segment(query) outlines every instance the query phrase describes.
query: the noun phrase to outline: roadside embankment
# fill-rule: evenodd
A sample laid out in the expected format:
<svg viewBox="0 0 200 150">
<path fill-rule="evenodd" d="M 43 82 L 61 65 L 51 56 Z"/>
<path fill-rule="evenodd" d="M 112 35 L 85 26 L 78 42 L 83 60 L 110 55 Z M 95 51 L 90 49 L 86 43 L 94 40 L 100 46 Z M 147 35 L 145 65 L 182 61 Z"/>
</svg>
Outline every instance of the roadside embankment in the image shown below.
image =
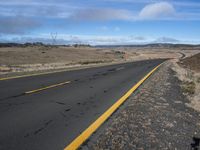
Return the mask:
<svg viewBox="0 0 200 150">
<path fill-rule="evenodd" d="M 180 86 L 181 82 L 176 76 L 176 74 L 171 68 L 173 64 L 168 61 L 139 88 L 127 101 L 103 126 L 100 130 L 99 129 L 81 149 L 96 149 L 94 150 L 105 149 L 131 149 L 129 150 L 138 149 L 142 150 L 145 149 L 175 149 L 186 150 L 196 146 L 193 138 L 200 139 L 200 113 L 192 108 L 187 106 L 190 101 L 182 94 L 182 90 Z"/>
<path fill-rule="evenodd" d="M 187 105 L 195 110 L 200 112 L 200 52 L 199 54 L 189 57 L 177 62 L 176 60 L 173 60 L 173 70 L 177 72 L 177 76 L 181 82 L 181 87 L 184 95 L 190 100 L 188 104 Z"/>
</svg>

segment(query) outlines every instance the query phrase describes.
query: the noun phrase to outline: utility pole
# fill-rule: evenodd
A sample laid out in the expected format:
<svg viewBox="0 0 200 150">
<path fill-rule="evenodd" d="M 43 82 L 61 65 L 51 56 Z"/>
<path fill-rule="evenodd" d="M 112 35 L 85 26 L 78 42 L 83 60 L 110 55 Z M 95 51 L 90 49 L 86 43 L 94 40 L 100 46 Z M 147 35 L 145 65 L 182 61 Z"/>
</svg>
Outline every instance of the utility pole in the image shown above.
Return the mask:
<svg viewBox="0 0 200 150">
<path fill-rule="evenodd" d="M 56 45 L 57 36 L 57 32 L 55 33 L 52 32 L 51 35 L 52 41 L 52 45 Z"/>
</svg>

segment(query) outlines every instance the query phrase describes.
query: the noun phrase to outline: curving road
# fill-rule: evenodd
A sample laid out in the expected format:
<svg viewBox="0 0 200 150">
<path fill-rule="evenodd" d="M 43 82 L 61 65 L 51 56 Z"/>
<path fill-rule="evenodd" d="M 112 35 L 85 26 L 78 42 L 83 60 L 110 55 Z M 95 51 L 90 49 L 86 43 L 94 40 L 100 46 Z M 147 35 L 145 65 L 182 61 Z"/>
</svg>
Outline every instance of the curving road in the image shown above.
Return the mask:
<svg viewBox="0 0 200 150">
<path fill-rule="evenodd" d="M 149 60 L 147 61 L 143 61 L 120 64 L 93 68 L 55 73 L 43 75 L 26 77 L 0 81 L 0 150 L 11 150 L 15 149 L 24 150 L 42 150 L 46 149 L 51 150 L 58 150 L 63 149 L 76 137 L 83 131 L 115 102 L 127 91 L 145 75 L 157 65 L 165 60 Z"/>
</svg>

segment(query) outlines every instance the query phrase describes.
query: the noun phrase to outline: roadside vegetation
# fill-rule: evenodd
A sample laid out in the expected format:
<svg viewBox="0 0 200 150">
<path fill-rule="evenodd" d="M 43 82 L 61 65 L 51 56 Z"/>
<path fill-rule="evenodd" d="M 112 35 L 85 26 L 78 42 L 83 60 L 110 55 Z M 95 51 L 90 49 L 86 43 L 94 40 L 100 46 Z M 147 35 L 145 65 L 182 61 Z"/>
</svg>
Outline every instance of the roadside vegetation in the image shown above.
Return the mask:
<svg viewBox="0 0 200 150">
<path fill-rule="evenodd" d="M 190 101 L 190 103 L 186 105 L 198 111 L 200 111 L 200 53 L 190 57 L 186 58 L 176 63 L 176 62 L 173 63 L 174 67 L 173 68 L 177 73 L 177 77 L 182 81 L 181 83 L 181 87 L 184 94 L 185 95 L 187 96 Z"/>
<path fill-rule="evenodd" d="M 183 93 L 187 94 L 191 96 L 191 95 L 195 94 L 195 90 L 196 86 L 194 81 L 189 81 L 191 82 L 187 81 L 183 81 L 182 86 Z"/>
<path fill-rule="evenodd" d="M 192 46 L 178 45 L 180 46 L 172 45 L 162 45 L 158 44 L 150 45 L 137 45 L 133 46 L 129 45 L 125 46 L 93 46 L 80 44 L 68 45 L 50 45 L 36 42 L 38 43 L 27 43 L 23 44 L 9 43 L 0 43 L 0 77 L 14 76 L 20 74 L 24 74 L 42 72 L 48 72 L 60 70 L 68 70 L 88 67 L 93 66 L 109 65 L 109 64 L 126 62 L 129 61 L 134 61 L 154 59 L 160 59 L 179 58 L 184 52 L 184 55 L 188 55 L 199 52 L 199 46 Z"/>
</svg>

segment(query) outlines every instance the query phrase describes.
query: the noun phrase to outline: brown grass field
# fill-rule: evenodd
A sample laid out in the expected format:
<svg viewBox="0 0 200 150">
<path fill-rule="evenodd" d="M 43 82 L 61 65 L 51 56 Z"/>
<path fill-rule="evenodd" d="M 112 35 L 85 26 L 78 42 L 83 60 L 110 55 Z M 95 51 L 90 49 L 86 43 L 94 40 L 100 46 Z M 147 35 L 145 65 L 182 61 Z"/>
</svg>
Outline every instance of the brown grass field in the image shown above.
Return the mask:
<svg viewBox="0 0 200 150">
<path fill-rule="evenodd" d="M 86 66 L 107 64 L 123 62 L 130 61 L 135 61 L 148 59 L 167 58 L 180 58 L 184 55 L 189 56 L 193 55 L 199 52 L 199 49 L 188 49 L 183 47 L 175 48 L 157 47 L 159 48 L 153 47 L 128 47 L 107 48 L 85 47 L 79 47 L 53 46 L 26 46 L 24 47 L 17 46 L 13 47 L 0 47 L 0 75 L 7 75 L 11 73 L 21 72 L 40 71 L 52 70 Z"/>
</svg>

